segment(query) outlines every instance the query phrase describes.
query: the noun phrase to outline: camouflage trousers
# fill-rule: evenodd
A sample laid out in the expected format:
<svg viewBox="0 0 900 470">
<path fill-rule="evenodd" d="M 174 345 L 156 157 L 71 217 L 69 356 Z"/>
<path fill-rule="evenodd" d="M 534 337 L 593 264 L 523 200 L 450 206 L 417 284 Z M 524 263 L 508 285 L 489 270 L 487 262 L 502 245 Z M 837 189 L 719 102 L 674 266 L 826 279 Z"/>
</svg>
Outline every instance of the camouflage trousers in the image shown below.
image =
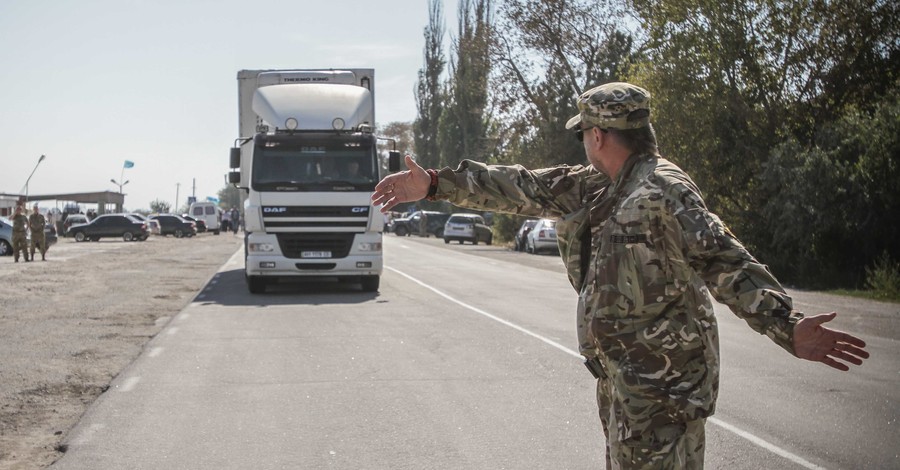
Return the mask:
<svg viewBox="0 0 900 470">
<path fill-rule="evenodd" d="M 36 237 L 33 231 L 32 235 L 30 247 L 30 253 L 33 260 L 36 247 L 43 258 L 47 251 L 46 236 L 42 233 Z"/>
<path fill-rule="evenodd" d="M 658 426 L 646 428 L 641 434 L 623 439 L 620 430 L 624 427 L 620 420 L 621 412 L 615 409 L 613 399 L 612 380 L 598 379 L 597 396 L 600 417 L 606 441 L 606 470 L 656 470 L 671 469 L 698 470 L 703 468 L 705 445 L 705 418 L 679 423 L 668 423 Z"/>
<path fill-rule="evenodd" d="M 27 252 L 27 240 L 26 233 L 22 232 L 14 232 L 12 236 L 12 245 L 13 253 L 15 260 L 19 260 L 19 251 L 26 260 L 28 259 Z"/>
</svg>

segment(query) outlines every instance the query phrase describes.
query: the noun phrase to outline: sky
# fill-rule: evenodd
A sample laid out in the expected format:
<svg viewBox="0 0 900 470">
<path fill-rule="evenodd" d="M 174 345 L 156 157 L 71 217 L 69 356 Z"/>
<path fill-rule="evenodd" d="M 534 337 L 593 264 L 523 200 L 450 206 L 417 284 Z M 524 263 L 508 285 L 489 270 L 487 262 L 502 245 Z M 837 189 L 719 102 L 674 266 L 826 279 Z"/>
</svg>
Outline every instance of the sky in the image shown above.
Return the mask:
<svg viewBox="0 0 900 470">
<path fill-rule="evenodd" d="M 110 179 L 123 183 L 127 210 L 146 210 L 154 199 L 183 205 L 189 195 L 203 201 L 225 187 L 229 149 L 238 135 L 236 72 L 246 69 L 375 68 L 376 123 L 415 120 L 414 86 L 423 63 L 424 30 L 428 22 L 427 0 L 253 1 L 219 0 L 1 0 L 0 5 L 0 193 L 24 194 L 27 179 L 29 195 L 120 190 Z M 455 24 L 456 1 L 444 3 L 445 30 L 451 32 Z M 125 160 L 135 165 L 124 170 Z"/>
</svg>

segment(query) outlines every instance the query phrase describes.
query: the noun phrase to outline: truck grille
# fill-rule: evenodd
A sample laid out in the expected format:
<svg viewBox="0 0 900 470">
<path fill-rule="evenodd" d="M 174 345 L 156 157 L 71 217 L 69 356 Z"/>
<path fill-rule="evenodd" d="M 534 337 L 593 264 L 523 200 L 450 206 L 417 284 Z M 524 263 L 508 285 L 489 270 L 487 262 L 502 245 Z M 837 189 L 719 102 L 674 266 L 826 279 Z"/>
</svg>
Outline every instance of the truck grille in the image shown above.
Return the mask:
<svg viewBox="0 0 900 470">
<path fill-rule="evenodd" d="M 370 206 L 265 206 L 262 208 L 264 225 L 267 231 L 284 232 L 294 229 L 311 229 L 315 230 L 332 229 L 344 232 L 361 233 L 367 231 Z"/>
<path fill-rule="evenodd" d="M 300 259 L 303 251 L 330 251 L 333 258 L 344 258 L 348 255 L 351 248 L 354 237 L 354 233 L 277 233 L 276 236 L 281 250 L 285 257 L 295 259 Z"/>
</svg>

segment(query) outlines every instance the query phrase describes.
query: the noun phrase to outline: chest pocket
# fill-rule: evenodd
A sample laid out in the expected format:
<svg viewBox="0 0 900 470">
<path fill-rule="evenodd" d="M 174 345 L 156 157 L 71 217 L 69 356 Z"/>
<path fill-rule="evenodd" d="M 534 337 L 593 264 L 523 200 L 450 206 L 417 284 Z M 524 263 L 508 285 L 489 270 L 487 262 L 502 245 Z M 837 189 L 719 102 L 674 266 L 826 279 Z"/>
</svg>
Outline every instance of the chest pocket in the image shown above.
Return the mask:
<svg viewBox="0 0 900 470">
<path fill-rule="evenodd" d="M 674 293 L 674 283 L 667 261 L 664 231 L 658 218 L 648 209 L 622 208 L 603 227 L 599 234 L 600 246 L 595 268 L 598 277 L 594 280 L 604 318 L 611 322 L 610 327 L 617 329 L 622 328 L 625 324 L 616 324 L 618 320 L 629 320 L 630 328 L 641 327 L 641 320 L 651 321 L 657 317 L 670 302 Z"/>
</svg>

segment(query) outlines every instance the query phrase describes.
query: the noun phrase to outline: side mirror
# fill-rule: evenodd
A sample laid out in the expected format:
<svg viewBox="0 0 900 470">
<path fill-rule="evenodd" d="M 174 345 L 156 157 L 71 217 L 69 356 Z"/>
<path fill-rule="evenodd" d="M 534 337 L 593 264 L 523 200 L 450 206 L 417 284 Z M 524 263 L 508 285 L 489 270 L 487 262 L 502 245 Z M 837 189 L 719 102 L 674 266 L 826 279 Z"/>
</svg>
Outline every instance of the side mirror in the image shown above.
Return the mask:
<svg viewBox="0 0 900 470">
<path fill-rule="evenodd" d="M 239 185 L 241 181 L 241 172 L 239 171 L 230 171 L 228 174 L 228 181 L 230 184 Z"/>
<path fill-rule="evenodd" d="M 240 168 L 241 164 L 241 149 L 237 147 L 230 149 L 229 160 L 229 164 L 230 164 L 229 168 Z"/>
<path fill-rule="evenodd" d="M 388 166 L 389 171 L 393 173 L 394 172 L 400 171 L 400 164 L 401 160 L 399 151 L 389 151 L 389 155 Z"/>
</svg>

